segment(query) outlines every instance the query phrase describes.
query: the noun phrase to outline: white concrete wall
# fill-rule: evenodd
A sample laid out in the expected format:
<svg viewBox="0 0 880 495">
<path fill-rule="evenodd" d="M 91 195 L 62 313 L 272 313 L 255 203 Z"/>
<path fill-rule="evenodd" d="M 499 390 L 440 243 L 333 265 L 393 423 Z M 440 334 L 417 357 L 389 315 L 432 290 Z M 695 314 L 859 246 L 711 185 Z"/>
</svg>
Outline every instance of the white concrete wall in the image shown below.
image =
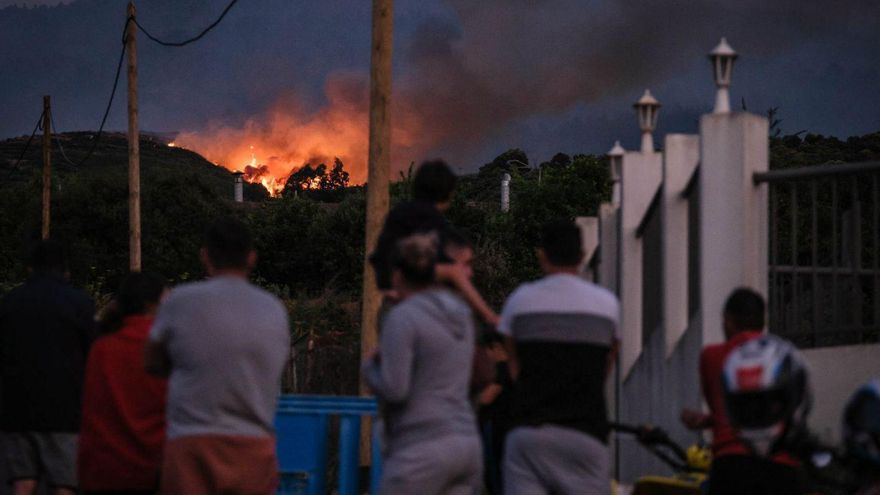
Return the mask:
<svg viewBox="0 0 880 495">
<path fill-rule="evenodd" d="M 700 229 L 701 258 L 700 267 L 702 323 L 704 344 L 723 341 L 721 313 L 726 298 L 733 289 L 740 286 L 750 287 L 767 297 L 767 248 L 768 194 L 766 185 L 755 186 L 752 181 L 752 173 L 766 171 L 768 167 L 768 122 L 766 118 L 746 113 L 704 114 L 700 121 L 700 204 L 701 208 Z"/>
<path fill-rule="evenodd" d="M 602 203 L 600 206 L 599 216 L 600 230 L 600 262 L 598 270 L 598 276 L 599 284 L 616 293 L 618 289 L 618 225 L 619 211 L 617 207 L 610 203 Z"/>
<path fill-rule="evenodd" d="M 599 245 L 599 217 L 576 217 L 575 222 L 581 230 L 582 248 L 584 253 L 584 257 L 579 267 L 579 273 L 587 277 L 591 280 L 593 279 L 593 273 L 588 273 L 589 269 L 588 264 Z"/>
<path fill-rule="evenodd" d="M 637 235 L 637 230 L 662 180 L 662 154 L 658 153 L 627 152 L 623 157 L 622 168 L 622 182 L 619 279 L 619 294 L 622 306 L 621 329 L 621 375 L 626 377 L 641 352 L 642 346 L 642 241 Z M 657 256 L 657 252 L 650 255 Z"/>
<path fill-rule="evenodd" d="M 663 316 L 665 339 L 665 356 L 669 357 L 688 326 L 688 249 L 689 245 L 688 230 L 688 201 L 682 195 L 699 163 L 699 135 L 671 134 L 664 138 L 662 218 L 663 256 Z"/>
<path fill-rule="evenodd" d="M 813 409 L 809 419 L 810 428 L 828 442 L 837 442 L 840 438 L 840 430 L 843 408 L 850 397 L 858 387 L 873 378 L 880 377 L 880 344 L 849 346 L 813 349 L 802 351 L 810 369 L 810 380 L 814 396 Z"/>
</svg>

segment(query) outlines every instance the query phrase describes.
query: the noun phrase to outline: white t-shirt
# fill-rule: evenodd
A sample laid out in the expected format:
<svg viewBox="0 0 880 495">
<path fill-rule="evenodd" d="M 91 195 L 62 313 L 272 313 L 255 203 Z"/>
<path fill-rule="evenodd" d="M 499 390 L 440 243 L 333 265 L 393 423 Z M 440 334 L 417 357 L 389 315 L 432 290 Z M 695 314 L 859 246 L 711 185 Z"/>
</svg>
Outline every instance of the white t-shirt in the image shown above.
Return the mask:
<svg viewBox="0 0 880 495">
<path fill-rule="evenodd" d="M 273 433 L 273 422 L 282 373 L 290 352 L 288 315 L 283 305 L 276 297 L 241 278 L 229 277 L 216 277 L 206 281 L 182 285 L 174 289 L 160 308 L 150 334 L 150 340 L 166 345 L 171 363 L 167 411 L 169 438 L 200 434 L 219 434 L 253 436 L 267 436 Z"/>
</svg>

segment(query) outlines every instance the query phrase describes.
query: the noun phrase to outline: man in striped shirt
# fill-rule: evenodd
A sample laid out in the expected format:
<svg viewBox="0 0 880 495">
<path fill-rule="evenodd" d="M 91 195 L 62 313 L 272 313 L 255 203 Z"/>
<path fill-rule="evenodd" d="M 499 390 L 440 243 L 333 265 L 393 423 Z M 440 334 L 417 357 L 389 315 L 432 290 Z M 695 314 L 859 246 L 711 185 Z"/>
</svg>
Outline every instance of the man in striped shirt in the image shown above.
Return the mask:
<svg viewBox="0 0 880 495">
<path fill-rule="evenodd" d="M 608 430 L 605 391 L 605 382 L 615 356 L 618 343 L 619 302 L 612 293 L 580 278 L 576 271 L 583 257 L 580 230 L 571 220 L 550 222 L 544 227 L 538 255 L 545 277 L 537 281 L 521 285 L 507 300 L 501 314 L 499 331 L 507 337 L 515 383 L 512 414 L 515 427 L 508 436 L 503 469 L 505 493 L 515 495 L 550 494 L 606 494 L 609 490 Z"/>
</svg>

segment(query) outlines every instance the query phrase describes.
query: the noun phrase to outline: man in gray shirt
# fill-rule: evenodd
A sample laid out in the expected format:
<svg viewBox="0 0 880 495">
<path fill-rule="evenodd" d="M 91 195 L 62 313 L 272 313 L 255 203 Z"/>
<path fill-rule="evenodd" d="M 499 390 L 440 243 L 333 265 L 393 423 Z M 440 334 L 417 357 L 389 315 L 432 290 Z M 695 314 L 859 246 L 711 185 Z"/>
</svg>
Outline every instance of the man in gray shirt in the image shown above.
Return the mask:
<svg viewBox="0 0 880 495">
<path fill-rule="evenodd" d="M 224 493 L 273 494 L 278 483 L 273 422 L 282 371 L 289 354 L 289 329 L 287 311 L 276 297 L 248 282 L 247 277 L 256 260 L 250 234 L 244 225 L 234 220 L 221 220 L 210 226 L 200 255 L 210 279 L 177 287 L 162 305 L 150 334 L 146 361 L 149 372 L 169 375 L 167 443 L 162 472 L 161 493 L 190 495 Z"/>
</svg>

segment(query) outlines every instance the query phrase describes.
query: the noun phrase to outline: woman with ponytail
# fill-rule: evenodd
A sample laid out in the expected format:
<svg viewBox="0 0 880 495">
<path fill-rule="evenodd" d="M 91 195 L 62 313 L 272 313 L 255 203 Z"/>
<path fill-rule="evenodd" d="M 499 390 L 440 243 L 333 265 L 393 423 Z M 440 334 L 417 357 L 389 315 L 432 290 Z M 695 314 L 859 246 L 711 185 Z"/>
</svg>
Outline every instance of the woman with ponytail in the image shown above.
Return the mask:
<svg viewBox="0 0 880 495">
<path fill-rule="evenodd" d="M 383 403 L 386 442 L 383 462 L 382 494 L 465 495 L 479 493 L 482 473 L 482 454 L 473 410 L 469 401 L 469 389 L 475 341 L 473 318 L 468 305 L 447 287 L 436 282 L 437 237 L 432 233 L 410 235 L 397 242 L 392 259 L 392 285 L 402 301 L 388 311 L 382 322 L 379 351 L 365 362 L 363 375 L 367 383 Z"/>
<path fill-rule="evenodd" d="M 115 298 L 101 317 L 100 326 L 103 335 L 96 340 L 89 353 L 85 376 L 78 465 L 80 488 L 87 494 L 109 493 L 120 494 L 152 494 L 157 490 L 165 432 L 165 412 L 167 380 L 146 375 L 143 354 L 149 331 L 156 311 L 167 290 L 166 282 L 155 274 L 131 273 L 123 282 Z"/>
</svg>

